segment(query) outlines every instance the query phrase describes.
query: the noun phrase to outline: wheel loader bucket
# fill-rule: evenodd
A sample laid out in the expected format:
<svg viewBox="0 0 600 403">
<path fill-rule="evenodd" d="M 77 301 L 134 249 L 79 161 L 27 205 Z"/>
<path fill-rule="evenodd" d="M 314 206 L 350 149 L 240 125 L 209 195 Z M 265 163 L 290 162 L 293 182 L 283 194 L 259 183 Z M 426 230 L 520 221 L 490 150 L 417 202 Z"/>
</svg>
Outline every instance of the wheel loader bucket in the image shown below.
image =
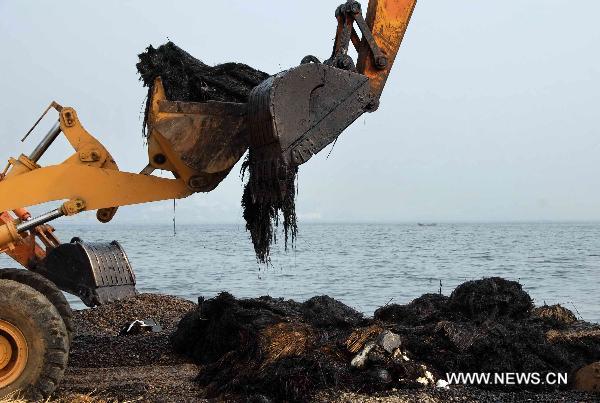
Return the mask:
<svg viewBox="0 0 600 403">
<path fill-rule="evenodd" d="M 266 167 L 276 166 L 281 159 L 287 166 L 297 166 L 306 162 L 315 154 L 331 143 L 353 122 L 366 111 L 373 107 L 368 78 L 360 74 L 318 63 L 307 63 L 270 77 L 252 90 L 248 105 L 248 125 L 250 137 L 250 147 L 259 165 Z"/>
<path fill-rule="evenodd" d="M 157 78 L 154 85 L 147 122 L 148 132 L 148 146 L 150 166 L 155 169 L 170 170 L 185 181 L 190 189 L 195 192 L 208 192 L 214 189 L 226 176 L 247 150 L 248 142 L 245 124 L 246 112 L 246 105 L 242 103 L 220 102 L 213 101 L 205 102 L 184 102 L 167 100 L 161 79 Z"/>
<path fill-rule="evenodd" d="M 40 273 L 55 283 L 62 290 L 78 297 L 89 307 L 101 305 L 137 294 L 135 287 L 136 283 L 135 275 L 125 251 L 116 240 L 109 243 L 87 243 L 75 237 L 70 243 L 62 244 L 50 251 L 40 265 Z"/>
</svg>

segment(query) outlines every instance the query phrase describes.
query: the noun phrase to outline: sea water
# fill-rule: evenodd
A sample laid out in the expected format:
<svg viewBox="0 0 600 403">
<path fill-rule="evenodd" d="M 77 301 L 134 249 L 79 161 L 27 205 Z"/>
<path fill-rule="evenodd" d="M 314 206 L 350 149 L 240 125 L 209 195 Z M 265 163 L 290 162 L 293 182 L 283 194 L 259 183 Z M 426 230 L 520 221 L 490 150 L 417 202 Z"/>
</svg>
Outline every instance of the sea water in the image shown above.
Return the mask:
<svg viewBox="0 0 600 403">
<path fill-rule="evenodd" d="M 139 291 L 175 295 L 195 301 L 199 296 L 210 297 L 226 290 L 239 298 L 267 295 L 303 301 L 313 296 L 327 294 L 369 315 L 378 307 L 390 303 L 406 303 L 423 294 L 442 292 L 448 296 L 459 283 L 484 277 L 497 276 L 520 282 L 538 305 L 559 303 L 570 309 L 579 317 L 587 321 L 600 322 L 600 223 L 439 224 L 434 226 L 423 226 L 415 224 L 301 224 L 296 246 L 286 251 L 281 243 L 274 246 L 269 266 L 257 263 L 248 234 L 242 224 L 204 225 L 177 225 L 175 234 L 169 225 L 57 225 L 57 233 L 64 242 L 75 236 L 91 242 L 118 240 L 125 249 L 136 272 Z M 6 257 L 1 257 L 0 264 L 4 267 L 15 267 Z M 84 306 L 74 298 L 68 297 L 76 309 Z"/>
</svg>

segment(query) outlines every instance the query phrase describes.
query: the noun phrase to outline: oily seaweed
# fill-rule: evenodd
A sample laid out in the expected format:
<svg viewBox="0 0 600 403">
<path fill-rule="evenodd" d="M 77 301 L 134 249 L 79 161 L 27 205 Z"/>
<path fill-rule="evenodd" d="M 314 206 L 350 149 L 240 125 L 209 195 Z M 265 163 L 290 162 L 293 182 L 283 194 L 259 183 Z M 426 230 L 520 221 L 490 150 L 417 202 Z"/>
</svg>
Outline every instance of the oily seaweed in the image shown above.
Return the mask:
<svg viewBox="0 0 600 403">
<path fill-rule="evenodd" d="M 562 329 L 567 328 L 571 325 L 577 322 L 577 317 L 569 310 L 560 305 L 556 304 L 551 306 L 545 305 L 533 309 L 532 315 L 540 319 L 548 324 L 554 328 Z"/>
<path fill-rule="evenodd" d="M 304 303 L 267 297 L 252 299 L 236 299 L 228 293 L 222 293 L 213 299 L 199 301 L 198 309 L 184 317 L 172 338 L 172 343 L 176 351 L 191 357 L 204 366 L 198 380 L 202 386 L 207 387 L 208 395 L 215 397 L 233 392 L 247 395 L 260 394 L 292 401 L 305 401 L 307 391 L 311 392 L 324 386 L 337 387 L 357 382 L 346 362 L 350 355 L 338 342 L 350 336 L 353 327 L 366 322 L 362 314 L 327 296 L 314 297 Z"/>
<path fill-rule="evenodd" d="M 406 305 L 390 304 L 376 310 L 374 314 L 377 319 L 387 322 L 400 322 L 411 326 L 420 325 L 443 319 L 448 317 L 448 313 L 446 308 L 449 298 L 440 294 L 425 294 Z"/>
<path fill-rule="evenodd" d="M 440 296 L 435 299 L 439 304 L 424 303 L 418 299 L 405 306 L 389 306 L 375 312 L 375 318 L 392 325 L 391 329 L 404 337 L 405 346 L 416 356 L 443 372 L 485 372 L 496 373 L 519 372 L 563 372 L 570 373 L 586 363 L 599 360 L 600 354 L 600 334 L 590 330 L 593 326 L 583 323 L 577 324 L 572 313 L 561 306 L 533 308 L 532 300 L 517 282 L 505 280 L 497 277 L 467 282 L 457 287 L 449 298 Z M 566 329 L 575 329 L 573 338 L 563 337 Z M 519 388 L 534 387 L 520 384 Z"/>
<path fill-rule="evenodd" d="M 197 102 L 217 101 L 246 103 L 252 89 L 261 82 L 268 78 L 268 74 L 241 63 L 226 63 L 214 66 L 210 66 L 195 58 L 188 53 L 171 42 L 167 43 L 156 48 L 150 45 L 144 52 L 138 55 L 139 61 L 136 66 L 140 75 L 140 79 L 148 89 L 144 122 L 144 131 L 146 126 L 150 104 L 149 105 L 155 79 L 161 76 L 167 99 L 174 101 Z"/>
<path fill-rule="evenodd" d="M 274 156 L 272 169 L 264 170 L 261 175 L 256 168 L 257 160 L 254 155 L 254 151 L 251 146 L 247 157 L 242 166 L 242 177 L 248 174 L 248 181 L 245 186 L 242 198 L 243 216 L 246 222 L 246 229 L 250 232 L 256 255 L 258 261 L 262 263 L 268 262 L 271 244 L 278 242 L 276 230 L 279 226 L 282 218 L 285 249 L 290 241 L 293 247 L 297 234 L 297 219 L 295 207 L 297 167 L 291 167 L 284 163 L 279 156 Z"/>
<path fill-rule="evenodd" d="M 529 295 L 524 291 L 519 283 L 512 281 L 508 281 L 498 277 L 494 277 L 476 281 L 470 281 L 462 284 L 453 291 L 450 297 L 449 303 L 452 310 L 476 321 L 482 321 L 500 317 L 505 318 L 517 319 L 525 317 L 533 307 L 533 302 Z"/>
<path fill-rule="evenodd" d="M 377 310 L 373 319 L 366 318 L 351 308 L 327 296 L 314 297 L 303 303 L 266 297 L 255 299 L 237 299 L 225 293 L 201 303 L 182 320 L 172 338 L 173 348 L 204 365 L 197 381 L 207 389 L 209 397 L 253 396 L 280 401 L 305 401 L 319 391 L 333 389 L 368 393 L 399 388 L 417 388 L 434 385 L 449 372 L 534 373 L 564 372 L 572 376 L 577 369 L 600 359 L 600 326 L 576 320 L 571 312 L 560 306 L 532 308 L 531 299 L 518 283 L 496 277 L 468 282 L 458 287 L 449 297 L 438 294 L 427 294 L 405 305 L 388 305 Z M 487 388 L 548 391 L 567 387 L 562 385 L 520 383 L 516 385 L 478 385 Z"/>
<path fill-rule="evenodd" d="M 246 103 L 252 89 L 267 78 L 268 74 L 241 63 L 226 63 L 214 66 L 209 66 L 170 42 L 156 48 L 149 46 L 139 57 L 137 68 L 144 86 L 148 87 L 148 95 L 145 108 L 143 131 L 146 135 L 151 96 L 155 79 L 161 76 L 167 99 L 174 101 L 199 102 L 216 101 Z M 282 220 L 285 245 L 287 249 L 289 239 L 293 245 L 297 232 L 297 223 L 295 210 L 296 182 L 297 167 L 290 167 L 281 162 L 276 162 L 274 169 L 259 173 L 255 168 L 257 162 L 251 146 L 242 168 L 248 175 L 241 202 L 247 229 L 250 233 L 258 261 L 264 263 L 268 261 L 271 244 L 277 242 L 276 229 Z M 281 161 L 280 155 L 272 155 L 273 161 Z"/>
</svg>

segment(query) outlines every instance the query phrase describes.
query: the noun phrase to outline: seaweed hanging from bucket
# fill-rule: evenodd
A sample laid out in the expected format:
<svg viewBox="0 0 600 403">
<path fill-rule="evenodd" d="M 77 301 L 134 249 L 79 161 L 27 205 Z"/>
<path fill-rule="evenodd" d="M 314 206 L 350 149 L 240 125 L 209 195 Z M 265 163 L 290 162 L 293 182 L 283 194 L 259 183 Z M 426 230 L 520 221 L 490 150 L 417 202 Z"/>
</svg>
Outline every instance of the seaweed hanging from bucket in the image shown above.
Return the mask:
<svg viewBox="0 0 600 403">
<path fill-rule="evenodd" d="M 254 155 L 254 151 L 251 147 L 242 167 L 242 178 L 248 173 L 248 181 L 245 186 L 242 198 L 243 215 L 246 222 L 246 229 L 250 232 L 257 259 L 260 263 L 266 263 L 269 259 L 271 244 L 277 243 L 277 229 L 282 218 L 284 241 L 286 250 L 290 241 L 293 248 L 297 234 L 297 218 L 295 208 L 296 182 L 298 167 L 288 167 L 281 159 L 275 160 L 270 168 L 257 173 L 257 163 Z"/>
</svg>

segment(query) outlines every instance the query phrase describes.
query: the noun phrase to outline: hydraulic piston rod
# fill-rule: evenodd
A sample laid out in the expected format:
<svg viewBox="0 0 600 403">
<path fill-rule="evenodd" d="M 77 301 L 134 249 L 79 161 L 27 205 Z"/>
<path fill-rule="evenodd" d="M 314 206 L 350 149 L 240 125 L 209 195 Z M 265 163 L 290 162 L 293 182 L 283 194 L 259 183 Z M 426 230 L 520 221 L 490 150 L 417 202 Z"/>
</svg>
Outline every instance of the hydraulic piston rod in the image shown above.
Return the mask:
<svg viewBox="0 0 600 403">
<path fill-rule="evenodd" d="M 44 137 L 38 145 L 32 152 L 29 157 L 30 161 L 37 162 L 50 146 L 58 136 L 61 132 L 60 123 L 58 120 L 50 130 Z"/>
<path fill-rule="evenodd" d="M 27 221 L 22 222 L 16 225 L 16 229 L 18 233 L 21 233 L 29 230 L 37 226 L 41 225 L 58 218 L 64 216 L 65 214 L 62 208 L 58 208 L 34 218 Z"/>
</svg>

